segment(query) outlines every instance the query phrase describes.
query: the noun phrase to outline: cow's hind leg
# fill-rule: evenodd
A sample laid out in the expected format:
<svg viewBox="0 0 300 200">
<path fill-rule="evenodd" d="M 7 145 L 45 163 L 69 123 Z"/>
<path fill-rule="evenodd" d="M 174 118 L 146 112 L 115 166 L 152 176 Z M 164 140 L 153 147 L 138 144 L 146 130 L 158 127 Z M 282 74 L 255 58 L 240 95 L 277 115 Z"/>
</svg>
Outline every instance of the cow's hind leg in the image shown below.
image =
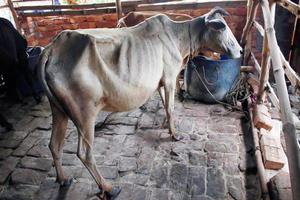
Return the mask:
<svg viewBox="0 0 300 200">
<path fill-rule="evenodd" d="M 99 187 L 102 191 L 102 195 L 106 195 L 111 199 L 115 198 L 119 194 L 121 190 L 119 187 L 113 186 L 105 181 L 105 180 L 101 175 L 97 168 L 95 160 L 93 153 L 94 129 L 94 125 L 96 116 L 90 112 L 85 115 L 82 112 L 82 120 L 79 121 L 76 126 L 77 126 L 79 134 L 78 137 L 78 144 L 77 155 L 82 162 L 88 170 L 96 182 Z"/>
<path fill-rule="evenodd" d="M 66 114 L 58 109 L 54 104 L 50 103 L 52 111 L 52 118 L 53 124 L 52 129 L 52 133 L 49 146 L 50 149 L 53 157 L 55 167 L 57 175 L 57 183 L 58 181 L 61 186 L 67 186 L 71 184 L 73 180 L 72 178 L 67 178 L 64 174 L 62 167 L 62 160 L 63 146 L 67 128 L 68 118 Z"/>
</svg>

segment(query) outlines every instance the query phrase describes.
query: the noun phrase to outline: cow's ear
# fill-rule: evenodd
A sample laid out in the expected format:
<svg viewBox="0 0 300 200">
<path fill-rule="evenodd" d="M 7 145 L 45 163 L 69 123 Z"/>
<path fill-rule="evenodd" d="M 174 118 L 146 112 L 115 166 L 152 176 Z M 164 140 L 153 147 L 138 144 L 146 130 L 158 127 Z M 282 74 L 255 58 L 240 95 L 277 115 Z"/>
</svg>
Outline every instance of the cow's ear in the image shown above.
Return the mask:
<svg viewBox="0 0 300 200">
<path fill-rule="evenodd" d="M 210 20 L 206 22 L 206 24 L 208 27 L 209 28 L 210 28 L 217 31 L 222 30 L 224 30 L 226 27 L 226 25 L 222 20 L 218 19 L 212 19 L 214 20 Z"/>
</svg>

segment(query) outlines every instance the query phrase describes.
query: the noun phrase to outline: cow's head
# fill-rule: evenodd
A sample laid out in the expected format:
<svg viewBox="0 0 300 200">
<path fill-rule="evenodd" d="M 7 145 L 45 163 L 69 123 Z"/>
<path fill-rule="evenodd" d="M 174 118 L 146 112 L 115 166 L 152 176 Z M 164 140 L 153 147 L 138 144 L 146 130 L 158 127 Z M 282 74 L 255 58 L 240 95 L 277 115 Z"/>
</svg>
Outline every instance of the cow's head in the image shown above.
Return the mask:
<svg viewBox="0 0 300 200">
<path fill-rule="evenodd" d="M 205 20 L 206 31 L 204 32 L 202 37 L 203 37 L 201 42 L 203 42 L 204 48 L 213 51 L 223 54 L 225 54 L 233 58 L 240 58 L 242 49 L 226 22 L 223 18 L 223 16 L 228 16 L 229 14 L 223 9 L 219 7 L 216 7 L 206 14 L 204 18 Z"/>
</svg>

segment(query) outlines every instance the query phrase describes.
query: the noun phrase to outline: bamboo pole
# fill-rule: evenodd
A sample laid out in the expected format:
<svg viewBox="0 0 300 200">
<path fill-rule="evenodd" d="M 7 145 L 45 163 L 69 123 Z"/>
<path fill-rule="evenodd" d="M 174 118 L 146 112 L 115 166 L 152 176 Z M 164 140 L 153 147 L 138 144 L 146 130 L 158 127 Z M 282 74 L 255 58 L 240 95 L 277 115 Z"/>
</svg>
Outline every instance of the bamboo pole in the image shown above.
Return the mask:
<svg viewBox="0 0 300 200">
<path fill-rule="evenodd" d="M 269 72 L 270 58 L 268 44 L 268 39 L 266 33 L 264 36 L 263 45 L 262 60 L 261 65 L 260 82 L 257 98 L 257 102 L 258 104 L 263 103 L 263 101 L 265 97 L 265 88 L 269 78 Z"/>
<path fill-rule="evenodd" d="M 119 20 L 122 16 L 122 9 L 121 0 L 116 0 L 116 11 L 118 19 Z"/>
<path fill-rule="evenodd" d="M 269 93 L 268 94 L 271 101 L 275 108 L 279 111 L 280 111 L 279 100 L 270 83 L 269 84 L 268 80 L 266 85 L 268 88 Z M 261 72 L 261 68 L 258 62 L 253 54 L 254 53 L 251 53 L 251 57 L 254 63 L 254 66 L 256 70 L 260 75 Z"/>
<path fill-rule="evenodd" d="M 14 6 L 11 0 L 7 0 L 7 3 L 12 13 L 12 17 L 13 16 L 16 27 L 16 28 L 20 34 L 22 34 L 21 29 L 21 27 L 18 21 L 18 19 L 16 11 L 14 8 Z"/>
<path fill-rule="evenodd" d="M 298 199 L 300 196 L 300 154 L 299 149 L 296 138 L 296 131 L 294 123 L 290 104 L 284 75 L 284 71 L 282 66 L 282 62 L 280 54 L 280 50 L 278 46 L 275 34 L 274 26 L 274 22 L 269 6 L 269 2 L 266 0 L 261 0 L 260 2 L 263 13 L 265 28 L 268 39 L 268 42 L 270 50 L 270 55 L 272 60 L 273 70 L 274 76 L 276 81 L 277 87 L 278 96 L 281 110 L 281 117 L 283 124 L 283 130 L 285 138 L 287 149 L 287 154 L 289 166 L 290 175 L 293 197 L 294 200 Z"/>
<path fill-rule="evenodd" d="M 253 138 L 255 150 L 255 155 L 257 164 L 258 174 L 259 174 L 262 191 L 262 196 L 264 200 L 270 200 L 267 184 L 267 179 L 265 175 L 265 170 L 262 158 L 261 150 L 259 144 L 258 130 L 254 127 L 252 111 L 251 109 L 249 110 L 252 132 Z"/>
<path fill-rule="evenodd" d="M 263 103 L 263 101 L 265 97 L 265 88 L 267 83 L 269 79 L 270 60 L 270 54 L 268 44 L 268 38 L 266 33 L 264 33 L 263 47 L 262 56 L 261 68 L 260 79 L 260 84 L 258 93 L 257 98 L 258 104 Z M 275 13 L 276 4 L 272 3 L 270 8 L 271 10 L 271 16 L 273 20 L 273 25 L 274 27 Z"/>
<path fill-rule="evenodd" d="M 258 6 L 258 0 L 248 0 L 247 7 L 247 19 L 245 27 L 244 27 L 241 39 L 241 45 L 244 49 L 244 45 L 245 47 L 247 37 L 254 22 L 254 19 L 256 15 Z"/>
</svg>

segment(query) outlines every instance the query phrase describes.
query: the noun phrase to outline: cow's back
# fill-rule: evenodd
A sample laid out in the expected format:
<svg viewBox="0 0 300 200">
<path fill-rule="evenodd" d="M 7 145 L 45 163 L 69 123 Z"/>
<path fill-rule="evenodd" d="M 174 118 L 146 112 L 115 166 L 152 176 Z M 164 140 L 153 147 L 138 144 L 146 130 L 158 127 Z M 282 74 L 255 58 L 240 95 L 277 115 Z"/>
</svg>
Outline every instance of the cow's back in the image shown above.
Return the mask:
<svg viewBox="0 0 300 200">
<path fill-rule="evenodd" d="M 88 30 L 66 31 L 62 32 L 45 50 L 50 52 L 50 55 L 46 70 L 46 74 L 47 80 L 58 87 L 65 85 L 66 88 L 61 88 L 60 91 L 69 92 L 65 89 L 72 87 L 79 82 L 81 83 L 75 87 L 84 87 L 89 88 L 84 90 L 86 96 L 97 99 L 99 96 L 105 97 L 110 104 L 103 109 L 118 111 L 129 110 L 141 105 L 148 99 L 157 88 L 163 73 L 164 62 L 163 58 L 164 52 L 163 46 L 156 32 L 160 26 L 151 28 L 151 23 L 145 23 L 142 27 L 123 29 L 94 29 Z M 77 95 L 75 94 L 68 94 L 71 96 Z M 111 105 L 118 105 L 118 108 Z M 98 90 L 94 94 L 94 90 Z M 135 96 L 134 100 L 131 96 Z"/>
</svg>

